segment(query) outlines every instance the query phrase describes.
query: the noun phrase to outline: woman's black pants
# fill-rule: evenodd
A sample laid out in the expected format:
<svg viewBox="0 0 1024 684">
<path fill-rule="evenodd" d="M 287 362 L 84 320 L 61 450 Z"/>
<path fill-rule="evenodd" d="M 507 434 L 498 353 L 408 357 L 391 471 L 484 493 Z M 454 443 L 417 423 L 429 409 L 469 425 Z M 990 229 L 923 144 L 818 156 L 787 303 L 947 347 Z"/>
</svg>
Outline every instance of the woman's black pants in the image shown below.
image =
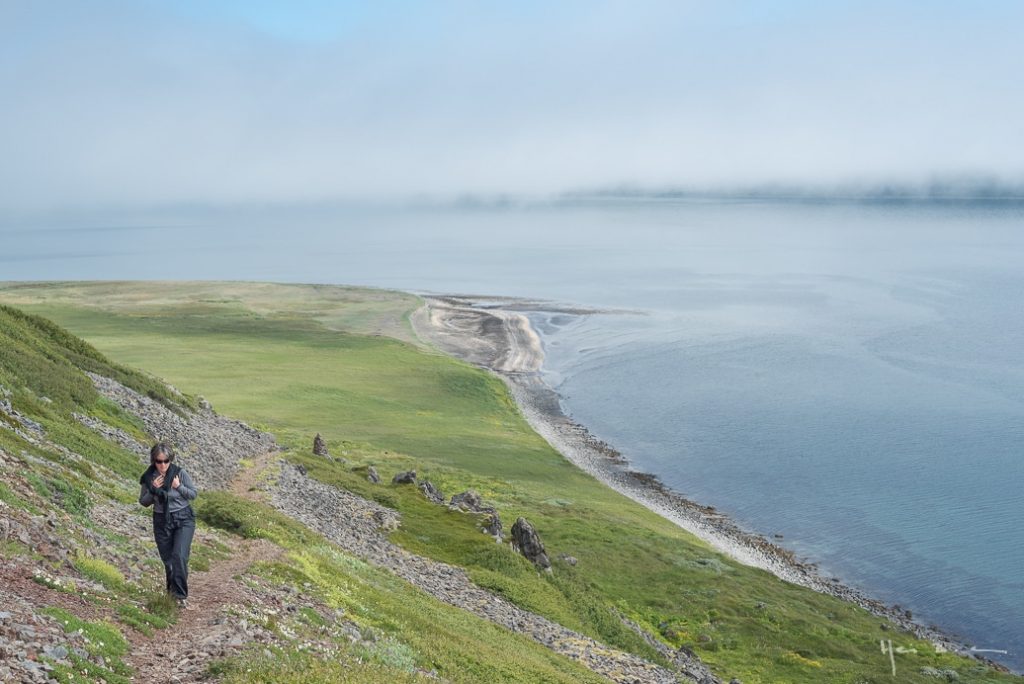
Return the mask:
<svg viewBox="0 0 1024 684">
<path fill-rule="evenodd" d="M 154 512 L 153 521 L 154 536 L 165 571 L 167 592 L 178 598 L 188 598 L 188 564 L 191 545 L 195 530 L 195 519 L 191 506 L 168 514 Z"/>
</svg>

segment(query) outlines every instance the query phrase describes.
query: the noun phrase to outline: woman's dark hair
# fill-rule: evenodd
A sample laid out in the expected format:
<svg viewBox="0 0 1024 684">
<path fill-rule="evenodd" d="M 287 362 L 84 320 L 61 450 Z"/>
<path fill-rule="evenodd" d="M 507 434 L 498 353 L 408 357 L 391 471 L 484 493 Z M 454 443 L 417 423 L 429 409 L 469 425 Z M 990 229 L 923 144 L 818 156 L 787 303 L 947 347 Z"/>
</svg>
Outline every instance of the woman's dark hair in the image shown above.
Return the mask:
<svg viewBox="0 0 1024 684">
<path fill-rule="evenodd" d="M 173 462 L 175 458 L 175 455 L 171 448 L 166 444 L 161 442 L 156 444 L 151 448 L 150 453 L 151 465 L 159 456 L 163 455 L 169 462 Z"/>
</svg>

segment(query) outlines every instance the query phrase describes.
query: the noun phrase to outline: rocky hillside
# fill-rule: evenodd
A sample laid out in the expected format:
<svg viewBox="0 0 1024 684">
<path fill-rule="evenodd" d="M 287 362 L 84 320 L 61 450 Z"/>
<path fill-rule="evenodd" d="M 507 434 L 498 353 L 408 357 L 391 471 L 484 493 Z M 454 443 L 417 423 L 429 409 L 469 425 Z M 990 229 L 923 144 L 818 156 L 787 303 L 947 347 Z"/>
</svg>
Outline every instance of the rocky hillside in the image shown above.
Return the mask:
<svg viewBox="0 0 1024 684">
<path fill-rule="evenodd" d="M 185 396 L 149 376 L 113 364 L 85 343 L 43 319 L 0 306 L 0 642 L 0 680 L 46 682 L 211 681 L 287 681 L 313 671 L 332 681 L 518 681 L 719 682 L 696 658 L 644 634 L 651 647 L 643 656 L 612 648 L 475 585 L 463 569 L 410 553 L 388 540 L 388 532 L 401 525 L 400 514 L 382 504 L 316 480 L 277 447 L 273 436 L 217 414 L 205 400 Z M 156 440 L 170 442 L 202 492 L 196 504 L 200 525 L 193 548 L 192 610 L 181 611 L 161 593 L 162 569 L 151 537 L 149 511 L 137 505 L 138 477 L 146 465 L 149 445 Z M 480 529 L 513 554 L 512 545 L 502 541 L 499 512 L 468 491 L 452 499 L 451 510 L 478 520 Z M 433 486 L 407 474 L 405 480 L 441 507 L 449 505 Z M 380 491 L 405 487 L 400 477 Z M 543 545 L 538 538 L 521 547 Z"/>
</svg>

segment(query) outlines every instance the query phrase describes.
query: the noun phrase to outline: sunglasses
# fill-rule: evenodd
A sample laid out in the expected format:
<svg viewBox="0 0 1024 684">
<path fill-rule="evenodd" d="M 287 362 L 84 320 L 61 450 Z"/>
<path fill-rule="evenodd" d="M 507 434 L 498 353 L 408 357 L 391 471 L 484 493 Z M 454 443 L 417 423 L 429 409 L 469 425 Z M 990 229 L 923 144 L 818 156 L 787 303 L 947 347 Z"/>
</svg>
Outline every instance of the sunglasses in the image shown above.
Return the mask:
<svg viewBox="0 0 1024 684">
<path fill-rule="evenodd" d="M 161 460 L 158 459 L 154 460 L 155 465 L 156 464 L 166 464 L 170 462 L 169 460 Z"/>
</svg>

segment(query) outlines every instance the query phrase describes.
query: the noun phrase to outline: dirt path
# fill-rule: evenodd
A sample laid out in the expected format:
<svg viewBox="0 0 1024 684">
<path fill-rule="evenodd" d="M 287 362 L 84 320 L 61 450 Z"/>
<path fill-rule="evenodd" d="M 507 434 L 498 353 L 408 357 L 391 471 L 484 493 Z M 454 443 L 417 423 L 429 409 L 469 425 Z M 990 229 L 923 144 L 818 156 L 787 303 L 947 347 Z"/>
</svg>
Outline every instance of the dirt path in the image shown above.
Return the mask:
<svg viewBox="0 0 1024 684">
<path fill-rule="evenodd" d="M 124 659 L 135 673 L 134 682 L 198 682 L 211 660 L 228 655 L 230 651 L 254 640 L 255 635 L 244 619 L 225 617 L 225 608 L 232 606 L 246 606 L 252 598 L 252 590 L 237 579 L 256 561 L 272 561 L 282 556 L 283 550 L 269 541 L 244 539 L 236 543 L 230 558 L 212 563 L 209 572 L 190 572 L 190 609 L 178 611 L 178 621 L 166 629 L 156 630 L 151 638 L 132 630 L 129 635 L 131 653 Z M 252 465 L 239 471 L 230 488 L 233 493 L 250 498 L 257 498 L 258 492 L 252 491 L 264 469 L 272 462 L 273 452 L 257 457 Z"/>
</svg>

